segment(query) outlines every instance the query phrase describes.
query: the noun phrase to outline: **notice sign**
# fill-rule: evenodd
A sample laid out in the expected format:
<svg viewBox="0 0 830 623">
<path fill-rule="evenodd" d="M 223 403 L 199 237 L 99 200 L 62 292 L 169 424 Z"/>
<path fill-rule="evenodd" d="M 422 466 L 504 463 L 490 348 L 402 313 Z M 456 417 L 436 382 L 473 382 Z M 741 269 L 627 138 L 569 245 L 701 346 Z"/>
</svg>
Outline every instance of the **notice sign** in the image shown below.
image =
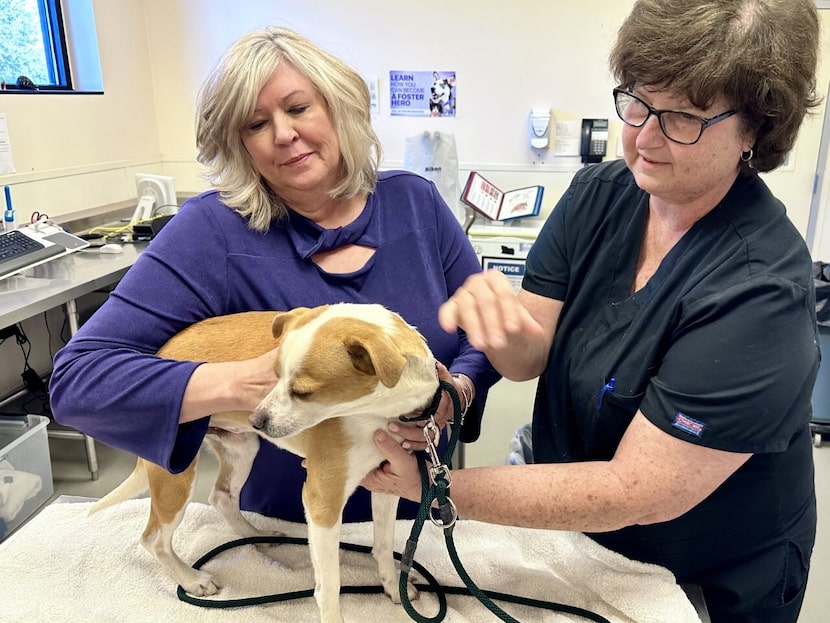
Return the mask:
<svg viewBox="0 0 830 623">
<path fill-rule="evenodd" d="M 506 276 L 513 287 L 515 293 L 518 293 L 521 288 L 522 283 L 525 272 L 525 259 L 510 259 L 487 257 L 482 257 L 482 267 L 484 271 L 492 269 L 497 269 Z"/>
<path fill-rule="evenodd" d="M 454 117 L 456 108 L 456 72 L 422 71 L 390 71 L 390 110 L 392 116 L 437 117 Z"/>
</svg>

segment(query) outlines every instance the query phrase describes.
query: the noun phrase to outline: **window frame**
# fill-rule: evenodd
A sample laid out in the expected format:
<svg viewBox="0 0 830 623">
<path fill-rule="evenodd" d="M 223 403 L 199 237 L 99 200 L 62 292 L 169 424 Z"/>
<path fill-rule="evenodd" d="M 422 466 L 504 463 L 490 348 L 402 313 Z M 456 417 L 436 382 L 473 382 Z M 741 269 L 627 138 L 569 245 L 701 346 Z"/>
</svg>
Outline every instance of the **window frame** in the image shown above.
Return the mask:
<svg viewBox="0 0 830 623">
<path fill-rule="evenodd" d="M 38 0 L 38 4 L 41 15 L 41 23 L 44 48 L 47 53 L 47 62 L 50 79 L 55 85 L 45 85 L 41 88 L 68 90 L 73 89 L 67 46 L 66 36 L 61 4 L 61 0 Z"/>
<path fill-rule="evenodd" d="M 40 17 L 41 35 L 49 80 L 55 84 L 36 85 L 35 89 L 20 88 L 14 83 L 6 83 L 4 92 L 23 93 L 50 92 L 70 92 L 74 91 L 68 51 L 67 40 L 61 0 L 36 0 Z"/>
</svg>

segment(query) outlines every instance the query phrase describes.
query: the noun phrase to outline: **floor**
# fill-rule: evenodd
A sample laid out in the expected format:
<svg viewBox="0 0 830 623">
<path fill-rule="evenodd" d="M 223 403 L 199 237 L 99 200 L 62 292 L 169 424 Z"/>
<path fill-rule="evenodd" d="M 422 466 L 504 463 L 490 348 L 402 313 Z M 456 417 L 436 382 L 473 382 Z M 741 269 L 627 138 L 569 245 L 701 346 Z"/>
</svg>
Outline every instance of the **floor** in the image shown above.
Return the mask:
<svg viewBox="0 0 830 623">
<path fill-rule="evenodd" d="M 90 480 L 83 443 L 73 440 L 49 439 L 53 472 L 55 495 L 72 495 L 90 497 L 100 497 L 121 482 L 131 472 L 135 461 L 132 456 L 98 443 L 97 447 L 100 469 L 99 479 L 95 481 Z M 811 576 L 799 623 L 817 623 L 828 621 L 830 610 L 830 522 L 830 443 L 825 443 L 823 447 L 814 449 L 816 469 L 816 487 L 818 499 L 819 532 L 812 559 Z M 195 500 L 206 503 L 216 468 L 215 458 L 206 451 L 200 460 L 201 477 L 197 486 Z"/>
</svg>

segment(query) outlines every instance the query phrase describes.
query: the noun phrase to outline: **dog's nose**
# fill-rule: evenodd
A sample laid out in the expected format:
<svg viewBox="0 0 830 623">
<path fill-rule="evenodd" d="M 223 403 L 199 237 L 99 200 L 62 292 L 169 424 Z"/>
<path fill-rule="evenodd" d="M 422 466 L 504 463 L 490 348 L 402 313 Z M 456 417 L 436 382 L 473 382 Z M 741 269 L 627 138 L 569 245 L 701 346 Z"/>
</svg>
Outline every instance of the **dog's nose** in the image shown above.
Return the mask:
<svg viewBox="0 0 830 623">
<path fill-rule="evenodd" d="M 267 413 L 263 410 L 257 407 L 249 418 L 249 423 L 253 428 L 257 430 L 261 430 L 264 426 L 267 418 Z"/>
</svg>

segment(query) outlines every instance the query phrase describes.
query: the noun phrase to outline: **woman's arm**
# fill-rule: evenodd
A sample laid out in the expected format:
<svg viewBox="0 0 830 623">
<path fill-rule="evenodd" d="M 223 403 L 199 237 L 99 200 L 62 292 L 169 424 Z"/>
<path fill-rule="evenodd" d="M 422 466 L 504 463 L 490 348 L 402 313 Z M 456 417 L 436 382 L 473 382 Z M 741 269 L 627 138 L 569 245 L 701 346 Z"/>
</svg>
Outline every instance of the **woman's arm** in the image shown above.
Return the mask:
<svg viewBox="0 0 830 623">
<path fill-rule="evenodd" d="M 184 407 L 189 419 L 197 412 L 185 408 L 183 397 L 199 362 L 175 361 L 160 358 L 155 353 L 170 337 L 199 320 L 227 312 L 226 279 L 227 248 L 222 227 L 217 227 L 209 206 L 191 199 L 142 254 L 109 298 L 57 355 L 50 385 L 50 398 L 55 419 L 101 441 L 175 470 L 192 460 L 206 428 L 206 423 L 193 423 L 180 430 L 179 422 Z M 228 392 L 228 387 L 216 383 L 215 391 Z"/>
<path fill-rule="evenodd" d="M 631 525 L 663 522 L 680 516 L 701 502 L 743 464 L 752 455 L 721 451 L 685 442 L 660 430 L 638 412 L 625 434 L 615 455 L 610 461 L 471 468 L 452 471 L 451 497 L 460 516 L 485 522 L 534 528 L 599 532 L 614 530 Z M 397 442 L 383 431 L 377 431 L 375 441 L 388 461 L 364 479 L 363 485 L 373 491 L 389 493 L 419 502 L 422 489 L 416 459 L 403 450 Z"/>
</svg>

